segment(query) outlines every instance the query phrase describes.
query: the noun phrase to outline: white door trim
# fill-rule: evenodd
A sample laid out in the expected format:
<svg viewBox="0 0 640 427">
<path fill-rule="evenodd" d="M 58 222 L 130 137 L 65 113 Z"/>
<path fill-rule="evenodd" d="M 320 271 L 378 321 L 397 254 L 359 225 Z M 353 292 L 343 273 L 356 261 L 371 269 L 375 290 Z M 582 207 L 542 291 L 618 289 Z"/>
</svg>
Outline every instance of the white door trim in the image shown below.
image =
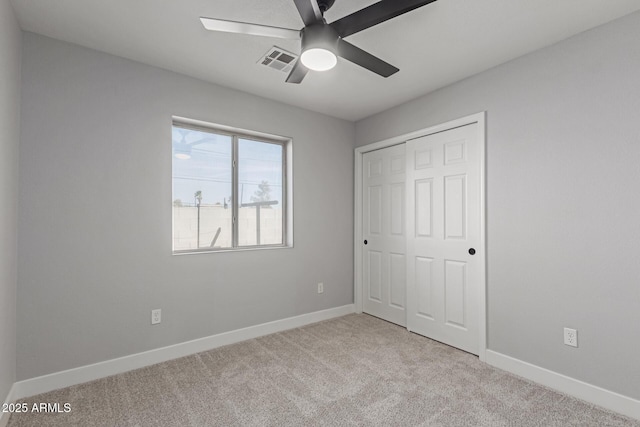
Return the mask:
<svg viewBox="0 0 640 427">
<path fill-rule="evenodd" d="M 354 236 L 354 303 L 356 312 L 361 314 L 363 305 L 362 300 L 363 280 L 362 261 L 362 241 L 363 237 L 362 208 L 363 195 L 362 190 L 362 163 L 364 153 L 404 143 L 408 140 L 444 131 L 473 123 L 478 123 L 478 139 L 481 163 L 480 168 L 480 221 L 481 225 L 480 236 L 481 243 L 478 247 L 483 248 L 476 254 L 480 257 L 481 271 L 481 288 L 479 306 L 479 357 L 481 361 L 485 361 L 487 348 L 486 287 L 486 229 L 485 154 L 486 136 L 485 111 L 475 114 L 384 140 L 372 143 L 355 149 L 354 210 L 354 221 L 355 227 Z"/>
</svg>

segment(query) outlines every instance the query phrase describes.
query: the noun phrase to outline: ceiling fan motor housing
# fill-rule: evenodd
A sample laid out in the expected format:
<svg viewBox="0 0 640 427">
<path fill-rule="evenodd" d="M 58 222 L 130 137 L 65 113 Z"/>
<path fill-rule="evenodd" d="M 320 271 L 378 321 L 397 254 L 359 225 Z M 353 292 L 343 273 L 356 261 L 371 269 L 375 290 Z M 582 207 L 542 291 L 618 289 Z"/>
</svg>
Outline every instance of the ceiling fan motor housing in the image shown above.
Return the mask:
<svg viewBox="0 0 640 427">
<path fill-rule="evenodd" d="M 337 44 L 339 39 L 339 35 L 333 28 L 328 25 L 322 23 L 320 24 L 316 24 L 306 27 L 302 31 L 302 38 L 301 45 L 303 52 L 309 49 L 318 48 L 328 50 L 335 54 L 337 51 Z"/>
</svg>

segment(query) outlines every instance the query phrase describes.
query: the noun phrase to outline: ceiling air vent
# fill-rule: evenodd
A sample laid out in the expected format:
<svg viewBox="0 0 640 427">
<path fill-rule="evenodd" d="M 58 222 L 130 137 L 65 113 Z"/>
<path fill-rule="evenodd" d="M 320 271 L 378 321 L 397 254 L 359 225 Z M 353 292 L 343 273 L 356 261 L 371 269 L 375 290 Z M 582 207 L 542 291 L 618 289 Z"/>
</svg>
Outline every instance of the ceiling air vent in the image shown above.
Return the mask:
<svg viewBox="0 0 640 427">
<path fill-rule="evenodd" d="M 274 46 L 261 57 L 258 63 L 265 66 L 285 73 L 289 73 L 295 63 L 298 56 L 294 54 L 276 46 Z"/>
</svg>

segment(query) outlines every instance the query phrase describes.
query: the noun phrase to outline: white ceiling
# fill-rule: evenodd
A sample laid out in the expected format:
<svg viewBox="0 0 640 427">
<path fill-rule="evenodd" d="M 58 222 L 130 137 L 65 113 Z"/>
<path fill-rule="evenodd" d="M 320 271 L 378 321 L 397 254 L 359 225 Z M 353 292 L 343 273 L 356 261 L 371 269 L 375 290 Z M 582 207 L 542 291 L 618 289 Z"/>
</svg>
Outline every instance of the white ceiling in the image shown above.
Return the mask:
<svg viewBox="0 0 640 427">
<path fill-rule="evenodd" d="M 285 83 L 286 74 L 258 65 L 257 61 L 273 45 L 298 53 L 300 42 L 236 34 L 216 33 L 204 30 L 198 18 L 202 16 L 299 29 L 303 26 L 293 0 L 108 0 L 11 0 L 21 26 L 26 30 L 192 76 L 200 79 L 348 120 L 355 121 L 415 98 L 517 57 L 640 9 L 639 0 L 441 0 L 351 36 L 347 40 L 401 69 L 387 80 L 342 59 L 336 68 L 325 73 L 310 72 L 300 86 Z M 338 0 L 325 17 L 329 23 L 375 2 L 375 0 Z"/>
</svg>

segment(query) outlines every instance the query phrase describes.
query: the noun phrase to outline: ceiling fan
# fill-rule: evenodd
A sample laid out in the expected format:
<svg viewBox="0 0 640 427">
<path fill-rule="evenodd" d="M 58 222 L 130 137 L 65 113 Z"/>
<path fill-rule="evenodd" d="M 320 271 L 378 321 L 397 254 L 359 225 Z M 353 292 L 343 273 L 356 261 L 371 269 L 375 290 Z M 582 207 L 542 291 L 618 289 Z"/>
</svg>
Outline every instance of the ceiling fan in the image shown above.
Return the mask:
<svg viewBox="0 0 640 427">
<path fill-rule="evenodd" d="M 324 71 L 332 68 L 336 65 L 338 56 L 380 75 L 386 78 L 400 70 L 388 63 L 347 42 L 344 38 L 437 0 L 382 0 L 329 24 L 325 20 L 323 15 L 334 4 L 335 0 L 293 0 L 305 25 L 301 30 L 290 29 L 257 24 L 201 17 L 201 21 L 205 28 L 209 30 L 280 38 L 301 40 L 302 52 L 286 80 L 289 83 L 301 83 L 309 70 Z"/>
</svg>

